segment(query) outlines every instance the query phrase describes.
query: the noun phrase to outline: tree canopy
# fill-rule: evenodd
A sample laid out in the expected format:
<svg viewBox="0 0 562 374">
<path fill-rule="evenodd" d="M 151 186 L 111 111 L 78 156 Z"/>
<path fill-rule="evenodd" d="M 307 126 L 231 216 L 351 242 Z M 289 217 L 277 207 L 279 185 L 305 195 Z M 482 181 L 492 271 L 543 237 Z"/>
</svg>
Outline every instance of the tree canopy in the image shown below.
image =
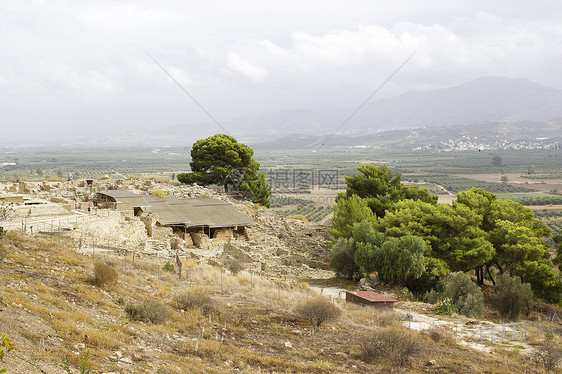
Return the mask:
<svg viewBox="0 0 562 374">
<path fill-rule="evenodd" d="M 459 192 L 456 201 L 451 204 L 437 204 L 437 196 L 433 196 L 425 189 L 402 185 L 399 174 L 395 175 L 385 166 L 361 165 L 359 174 L 346 178 L 347 192 L 339 194 L 334 211 L 332 235 L 337 239 L 339 260 L 353 258 L 356 264 L 364 273 L 377 272 L 380 278 L 388 282 L 431 285 L 427 280 L 442 278 L 450 272 L 475 270 L 478 283 L 483 284 L 485 270 L 490 280 L 494 283 L 496 273 L 508 273 L 531 285 L 535 295 L 549 301 L 558 301 L 562 296 L 562 282 L 550 259 L 550 251 L 543 238 L 550 236 L 550 231 L 546 225 L 535 218 L 532 211 L 513 201 L 497 199 L 494 194 L 477 188 Z M 346 263 L 346 269 L 356 269 L 353 264 Z"/>
<path fill-rule="evenodd" d="M 224 134 L 217 134 L 204 139 L 200 139 L 194 143 L 191 152 L 191 173 L 179 173 L 176 178 L 182 183 L 198 183 L 204 185 L 218 184 L 224 187 L 225 191 L 234 190 L 240 191 L 247 199 L 265 206 L 270 206 L 269 198 L 271 190 L 265 179 L 265 174 L 259 171 L 260 164 L 253 159 L 254 151 L 248 146 L 237 141 L 234 137 Z"/>
</svg>

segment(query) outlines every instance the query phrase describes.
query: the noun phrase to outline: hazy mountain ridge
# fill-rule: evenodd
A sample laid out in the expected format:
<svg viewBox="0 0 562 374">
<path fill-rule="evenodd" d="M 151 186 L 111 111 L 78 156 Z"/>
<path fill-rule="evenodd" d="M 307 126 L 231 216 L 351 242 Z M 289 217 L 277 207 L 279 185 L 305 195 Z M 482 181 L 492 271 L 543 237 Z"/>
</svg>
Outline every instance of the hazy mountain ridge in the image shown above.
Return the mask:
<svg viewBox="0 0 562 374">
<path fill-rule="evenodd" d="M 317 136 L 294 134 L 270 142 L 252 145 L 254 149 L 260 150 L 305 149 L 314 149 L 322 147 L 359 147 L 417 149 L 421 148 L 446 150 L 516 148 L 530 147 L 539 148 L 557 148 L 562 141 L 562 120 L 545 122 L 522 121 L 514 122 L 486 122 L 464 126 L 432 126 L 408 130 L 391 130 L 365 136 L 350 137 L 334 135 L 328 136 Z"/>
<path fill-rule="evenodd" d="M 302 138 L 291 145 L 307 148 L 306 142 L 322 142 L 321 137 L 329 137 L 331 145 L 358 145 L 356 140 L 348 139 L 342 140 L 341 136 L 366 136 L 373 141 L 397 135 L 396 130 L 438 126 L 465 126 L 488 122 L 499 123 L 511 123 L 523 121 L 545 122 L 562 118 L 562 90 L 545 87 L 527 80 L 498 77 L 484 77 L 453 87 L 424 92 L 408 92 L 392 98 L 379 100 L 368 103 L 348 122 L 342 126 L 348 118 L 357 108 L 321 112 L 303 109 L 291 109 L 274 112 L 251 118 L 239 118 L 217 123 L 213 122 L 169 125 L 150 132 L 135 132 L 103 135 L 78 141 L 89 146 L 160 146 L 164 145 L 179 146 L 189 146 L 196 140 L 214 133 L 226 132 L 249 144 L 261 144 L 280 139 L 289 134 L 301 134 L 311 137 L 307 140 Z M 335 131 L 339 136 L 331 136 Z"/>
</svg>

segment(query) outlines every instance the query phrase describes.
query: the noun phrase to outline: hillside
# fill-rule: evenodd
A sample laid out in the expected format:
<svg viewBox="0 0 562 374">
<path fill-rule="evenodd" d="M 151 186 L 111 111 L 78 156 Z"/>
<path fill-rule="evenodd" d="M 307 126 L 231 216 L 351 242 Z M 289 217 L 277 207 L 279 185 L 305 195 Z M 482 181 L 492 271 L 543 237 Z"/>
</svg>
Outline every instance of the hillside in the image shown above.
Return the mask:
<svg viewBox="0 0 562 374">
<path fill-rule="evenodd" d="M 483 355 L 463 344 L 444 328 L 420 334 L 399 325 L 401 311 L 383 313 L 336 301 L 343 313 L 340 319 L 315 329 L 293 312 L 295 305 L 313 296 L 314 291 L 299 283 L 274 281 L 243 271 L 235 275 L 224 273 L 218 268 L 192 261 L 188 263 L 191 278 L 178 280 L 178 276 L 161 268 L 167 259 L 148 256 L 134 259 L 107 252 L 96 259 L 108 264 L 118 272 L 116 284 L 100 287 L 94 285 L 92 257 L 75 252 L 66 243 L 34 237 L 11 234 L 1 242 L 2 268 L 0 323 L 3 332 L 11 338 L 16 348 L 7 354 L 2 364 L 11 373 L 62 373 L 91 368 L 91 372 L 148 373 L 203 373 L 244 372 L 248 373 L 301 372 L 326 373 L 341 372 L 387 372 L 399 364 L 391 356 L 366 363 L 362 350 L 367 338 L 377 330 L 392 331 L 394 336 L 401 336 L 410 344 L 413 340 L 422 351 L 403 353 L 406 372 L 488 372 L 501 373 L 516 372 L 541 373 L 540 369 L 521 355 L 513 354 L 511 345 L 491 346 L 494 354 Z M 195 304 L 202 308 L 179 310 L 175 295 L 195 290 L 210 298 Z M 147 313 L 152 312 L 152 322 L 131 319 L 126 311 L 129 307 L 150 301 L 155 304 L 145 304 Z"/>
<path fill-rule="evenodd" d="M 299 134 L 294 134 L 283 137 L 271 142 L 257 144 L 252 147 L 257 150 L 317 149 L 324 147 L 359 147 L 388 148 L 410 150 L 429 149 L 449 151 L 454 150 L 475 150 L 532 149 L 558 149 L 562 140 L 562 123 L 558 120 L 545 122 L 535 121 L 499 122 L 486 122 L 460 126 L 445 125 L 441 126 L 431 126 L 409 129 L 381 131 L 375 134 L 360 136 L 342 136 L 338 135 L 318 136 Z"/>
</svg>

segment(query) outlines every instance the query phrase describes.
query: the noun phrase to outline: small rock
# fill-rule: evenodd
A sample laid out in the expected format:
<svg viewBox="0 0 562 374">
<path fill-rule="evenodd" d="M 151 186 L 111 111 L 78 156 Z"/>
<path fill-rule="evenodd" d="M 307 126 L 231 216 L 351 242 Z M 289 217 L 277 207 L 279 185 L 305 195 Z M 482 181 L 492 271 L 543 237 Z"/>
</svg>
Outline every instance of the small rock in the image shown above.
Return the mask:
<svg viewBox="0 0 562 374">
<path fill-rule="evenodd" d="M 287 341 L 284 343 L 285 347 L 290 348 L 292 348 L 292 343 L 289 341 Z"/>
<path fill-rule="evenodd" d="M 428 366 L 434 366 L 436 365 L 436 361 L 435 360 L 431 360 L 428 362 Z"/>
<path fill-rule="evenodd" d="M 120 358 L 120 362 L 129 363 L 127 364 L 132 364 L 133 361 L 132 360 L 130 357 L 125 357 L 121 359 Z"/>
<path fill-rule="evenodd" d="M 73 347 L 76 351 L 77 350 L 85 349 L 85 344 L 83 343 L 79 343 L 77 344 Z"/>
<path fill-rule="evenodd" d="M 114 356 L 118 358 L 118 359 L 122 358 L 123 355 L 122 354 L 120 351 L 116 351 L 114 354 Z"/>
</svg>

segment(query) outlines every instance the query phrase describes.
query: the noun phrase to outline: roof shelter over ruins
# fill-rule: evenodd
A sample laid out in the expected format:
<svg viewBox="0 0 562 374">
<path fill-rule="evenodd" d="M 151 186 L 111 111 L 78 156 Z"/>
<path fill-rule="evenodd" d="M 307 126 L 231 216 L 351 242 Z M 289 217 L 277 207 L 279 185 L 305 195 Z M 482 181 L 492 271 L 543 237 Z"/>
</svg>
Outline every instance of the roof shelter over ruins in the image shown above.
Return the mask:
<svg viewBox="0 0 562 374">
<path fill-rule="evenodd" d="M 96 196 L 96 202 L 100 205 L 104 205 L 119 210 L 133 210 L 136 216 L 142 213 L 151 213 L 156 215 L 158 223 L 163 226 L 182 226 L 186 228 L 204 227 L 211 228 L 218 228 L 248 226 L 254 225 L 253 221 L 244 214 L 240 212 L 230 203 L 212 198 L 191 198 L 187 199 L 167 198 L 158 198 L 147 195 L 136 194 L 128 190 L 110 190 L 99 192 Z"/>
</svg>

